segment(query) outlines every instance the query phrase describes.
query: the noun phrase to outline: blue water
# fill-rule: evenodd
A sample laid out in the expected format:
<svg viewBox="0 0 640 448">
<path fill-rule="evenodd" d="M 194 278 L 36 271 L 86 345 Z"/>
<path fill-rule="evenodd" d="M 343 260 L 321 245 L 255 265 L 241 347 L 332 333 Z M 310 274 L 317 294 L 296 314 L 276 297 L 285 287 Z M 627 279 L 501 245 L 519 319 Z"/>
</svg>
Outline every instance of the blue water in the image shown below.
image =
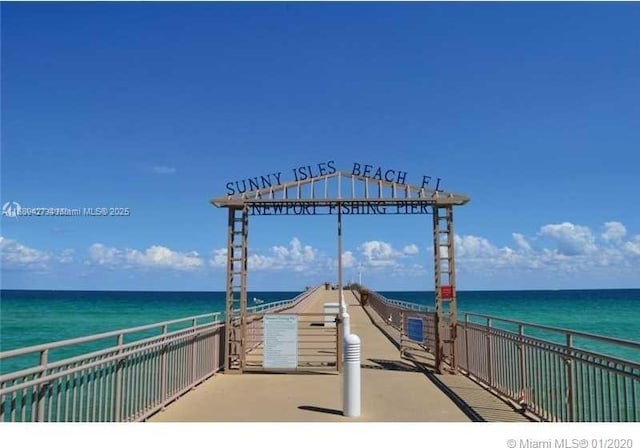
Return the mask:
<svg viewBox="0 0 640 448">
<path fill-rule="evenodd" d="M 465 312 L 483 314 L 509 319 L 562 328 L 632 341 L 640 343 L 640 289 L 620 289 L 618 290 L 566 290 L 544 291 L 468 291 L 458 292 L 458 320 L 462 322 L 465 318 Z M 588 338 L 576 337 L 573 342 L 574 346 L 610 355 L 640 362 L 640 350 L 625 348 L 617 345 L 600 343 Z M 385 297 L 433 306 L 434 293 L 414 292 L 392 292 L 382 292 Z M 525 328 L 525 334 L 563 344 L 567 341 L 563 335 L 558 333 Z M 516 325 L 503 324 L 494 320 L 491 325 L 513 331 L 519 330 Z M 486 319 L 471 316 L 470 322 L 486 324 Z"/>
<path fill-rule="evenodd" d="M 640 341 L 640 289 L 621 289 L 617 290 L 578 290 L 544 291 L 459 291 L 457 299 L 459 320 L 464 320 L 464 312 L 477 313 L 593 333 L 619 338 Z M 433 306 L 433 293 L 415 292 L 381 292 L 385 297 L 403 300 Z"/>
<path fill-rule="evenodd" d="M 224 311 L 225 292 L 139 292 L 85 291 L 23 291 L 0 290 L 0 352 L 27 346 L 196 315 Z M 566 328 L 636 341 L 640 341 L 640 289 L 627 290 L 508 291 L 458 292 L 459 320 L 463 320 L 465 311 Z M 386 297 L 429 305 L 433 305 L 433 292 L 382 292 Z M 265 303 L 295 297 L 298 292 L 249 292 L 249 298 L 257 297 Z M 636 359 L 638 355 L 621 348 L 617 355 Z M 14 368 L 9 361 L 0 364 L 0 372 Z"/>
<path fill-rule="evenodd" d="M 67 339 L 150 324 L 192 316 L 220 312 L 224 312 L 226 292 L 138 292 L 116 291 L 51 291 L 1 290 L 0 295 L 0 351 L 4 351 Z M 48 355 L 51 361 L 114 345 L 115 337 L 101 342 L 86 344 L 68 349 L 57 349 Z M 300 292 L 248 292 L 249 306 L 254 304 L 253 297 L 266 303 L 294 298 Z M 0 373 L 33 366 L 38 363 L 37 355 L 0 361 Z M 159 334 L 160 330 L 150 331 L 125 337 L 124 343 L 134 340 Z M 190 321 L 169 327 L 170 331 L 190 325 Z M 207 323 L 206 319 L 197 323 Z"/>
</svg>

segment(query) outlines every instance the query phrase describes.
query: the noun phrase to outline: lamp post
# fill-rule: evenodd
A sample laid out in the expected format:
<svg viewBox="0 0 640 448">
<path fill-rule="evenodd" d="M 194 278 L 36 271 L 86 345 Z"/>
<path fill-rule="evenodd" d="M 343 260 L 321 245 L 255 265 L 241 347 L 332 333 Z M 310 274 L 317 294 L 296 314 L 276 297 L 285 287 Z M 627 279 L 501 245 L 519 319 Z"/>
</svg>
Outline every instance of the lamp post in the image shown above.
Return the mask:
<svg viewBox="0 0 640 448">
<path fill-rule="evenodd" d="M 338 236 L 337 234 L 338 242 L 338 281 L 339 303 L 339 311 L 341 318 L 344 313 L 343 295 L 342 272 L 342 223 L 341 204 L 342 203 L 338 202 Z"/>
<path fill-rule="evenodd" d="M 338 215 L 338 282 L 339 304 L 339 312 L 342 337 L 345 338 L 350 334 L 350 317 L 347 311 L 344 301 L 344 296 L 342 274 L 342 216 L 339 204 Z"/>
</svg>

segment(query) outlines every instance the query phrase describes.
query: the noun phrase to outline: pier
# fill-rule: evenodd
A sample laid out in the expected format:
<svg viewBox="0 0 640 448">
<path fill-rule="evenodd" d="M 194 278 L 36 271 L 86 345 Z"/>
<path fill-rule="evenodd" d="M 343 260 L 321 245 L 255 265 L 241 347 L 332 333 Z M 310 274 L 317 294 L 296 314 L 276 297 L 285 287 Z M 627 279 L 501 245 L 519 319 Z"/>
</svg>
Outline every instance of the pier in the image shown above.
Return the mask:
<svg viewBox="0 0 640 448">
<path fill-rule="evenodd" d="M 342 411 L 341 375 L 336 372 L 317 372 L 293 374 L 267 373 L 231 375 L 216 375 L 150 419 L 154 421 L 345 421 Z M 399 350 L 375 324 L 350 291 L 346 291 L 345 300 L 351 319 L 351 330 L 360 336 L 362 344 L 362 417 L 356 420 L 373 421 L 469 421 L 469 417 L 414 364 L 401 359 Z M 320 289 L 289 312 L 310 313 L 322 313 L 324 302 L 338 302 L 338 291 Z M 519 417 L 515 412 L 511 412 L 514 418 Z"/>
<path fill-rule="evenodd" d="M 528 323 L 516 323 L 516 332 L 497 327 L 497 316 L 490 325 L 473 324 L 470 314 L 458 326 L 458 367 L 453 369 L 450 347 L 445 346 L 445 370 L 438 374 L 433 354 L 434 330 L 430 323 L 435 317 L 432 309 L 420 305 L 388 299 L 369 289 L 343 291 L 352 331 L 362 339 L 362 414 L 352 419 L 342 414 L 342 375 L 339 360 L 339 327 L 321 326 L 321 322 L 339 317 L 324 312 L 324 303 L 336 303 L 340 291 L 319 285 L 292 299 L 249 307 L 249 344 L 244 371 L 224 371 L 224 324 L 218 314 L 192 317 L 0 353 L 0 361 L 23 356 L 38 357 L 36 366 L 0 375 L 0 421 L 53 421 L 256 422 L 294 421 L 329 422 L 371 421 L 412 422 L 640 421 L 640 365 L 635 361 L 618 359 L 576 347 L 563 350 L 560 344 L 529 335 Z M 277 314 L 300 316 L 298 362 L 294 369 L 271 369 L 263 365 L 263 319 Z M 114 341 L 108 348 L 49 362 L 55 351 L 98 341 Z M 420 316 L 427 323 L 422 341 L 409 340 L 408 322 Z M 591 335 L 599 339 L 640 351 L 639 343 Z M 306 328 L 325 333 L 326 339 L 307 343 Z M 573 340 L 586 335 L 564 329 L 563 340 Z"/>
<path fill-rule="evenodd" d="M 640 422 L 640 343 L 494 316 L 458 312 L 454 247 L 453 208 L 469 202 L 468 196 L 428 188 L 425 176 L 421 185 L 407 185 L 403 179 L 390 180 L 336 170 L 331 161 L 314 176 L 311 170 L 296 171 L 296 181 L 259 185 L 255 180 L 255 189 L 212 199 L 212 204 L 228 211 L 226 298 L 225 312 L 196 316 L 1 352 L 0 361 L 21 359 L 21 367 L 0 376 L 0 421 L 59 422 L 202 421 L 381 421 L 464 422 L 469 421 Z M 431 214 L 435 289 L 425 297 L 434 307 L 394 300 L 363 286 L 342 287 L 342 216 L 352 212 L 377 214 L 388 209 L 401 214 Z M 248 233 L 250 216 L 289 213 L 337 214 L 337 286 L 326 283 L 305 289 L 296 298 L 248 307 Z M 344 409 L 342 382 L 345 377 L 343 357 L 352 378 L 359 378 L 360 414 L 351 417 Z M 343 346 L 356 335 L 362 343 L 359 358 Z M 630 356 L 623 359 L 606 348 L 623 348 Z"/>
</svg>

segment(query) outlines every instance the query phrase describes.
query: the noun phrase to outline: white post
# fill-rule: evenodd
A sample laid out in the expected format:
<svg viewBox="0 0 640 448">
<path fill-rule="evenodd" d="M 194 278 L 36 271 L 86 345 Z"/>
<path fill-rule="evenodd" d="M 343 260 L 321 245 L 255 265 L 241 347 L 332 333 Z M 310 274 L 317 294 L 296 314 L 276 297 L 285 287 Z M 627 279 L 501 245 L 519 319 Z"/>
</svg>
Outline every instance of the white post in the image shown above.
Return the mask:
<svg viewBox="0 0 640 448">
<path fill-rule="evenodd" d="M 343 338 L 346 338 L 350 333 L 350 317 L 347 310 L 347 306 L 344 300 L 344 292 L 342 291 L 340 299 L 341 303 L 341 310 L 342 330 Z"/>
<path fill-rule="evenodd" d="M 354 334 L 350 334 L 345 337 L 343 376 L 343 415 L 347 417 L 359 417 L 361 413 L 361 381 L 360 362 L 361 342 L 359 337 Z"/>
</svg>

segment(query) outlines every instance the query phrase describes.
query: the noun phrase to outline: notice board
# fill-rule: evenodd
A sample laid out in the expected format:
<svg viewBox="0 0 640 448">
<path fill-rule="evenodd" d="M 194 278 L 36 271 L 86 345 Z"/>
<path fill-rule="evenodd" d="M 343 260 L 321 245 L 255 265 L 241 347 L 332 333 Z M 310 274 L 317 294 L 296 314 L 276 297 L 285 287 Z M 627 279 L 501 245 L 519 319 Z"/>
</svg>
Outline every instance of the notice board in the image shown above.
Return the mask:
<svg viewBox="0 0 640 448">
<path fill-rule="evenodd" d="M 263 366 L 266 368 L 297 368 L 298 362 L 298 316 L 291 315 L 266 314 L 264 317 L 264 339 Z"/>
<path fill-rule="evenodd" d="M 407 337 L 412 341 L 421 343 L 424 342 L 424 322 L 422 318 L 409 317 L 407 320 Z"/>
</svg>

